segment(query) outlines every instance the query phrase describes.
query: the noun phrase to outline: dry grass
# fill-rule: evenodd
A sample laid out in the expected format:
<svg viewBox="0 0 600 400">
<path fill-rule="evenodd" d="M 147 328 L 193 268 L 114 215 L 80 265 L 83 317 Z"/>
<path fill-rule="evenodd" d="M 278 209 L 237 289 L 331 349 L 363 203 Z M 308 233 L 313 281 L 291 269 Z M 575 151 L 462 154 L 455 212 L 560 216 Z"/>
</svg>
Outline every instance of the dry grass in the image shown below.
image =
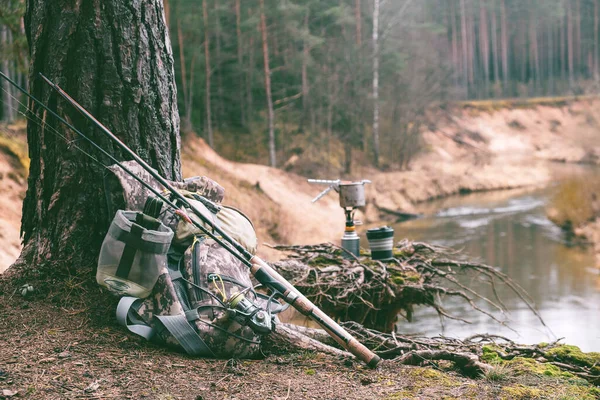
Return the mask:
<svg viewBox="0 0 600 400">
<path fill-rule="evenodd" d="M 27 146 L 25 140 L 24 134 L 18 134 L 14 132 L 15 126 L 0 126 L 0 152 L 1 152 L 8 156 L 15 171 L 22 177 L 26 177 L 28 174 L 30 162 L 28 155 Z"/>
<path fill-rule="evenodd" d="M 538 106 L 562 107 L 572 102 L 586 100 L 593 100 L 598 99 L 598 95 L 584 95 L 580 96 L 564 96 L 546 97 L 524 98 L 489 100 L 479 100 L 458 102 L 457 105 L 465 109 L 471 109 L 486 112 L 491 112 L 503 109 L 525 109 L 534 108 Z"/>
<path fill-rule="evenodd" d="M 562 182 L 559 186 L 556 192 L 550 201 L 548 211 L 548 216 L 552 221 L 566 230 L 572 230 L 600 216 L 600 177 L 589 177 L 575 178 Z"/>
</svg>

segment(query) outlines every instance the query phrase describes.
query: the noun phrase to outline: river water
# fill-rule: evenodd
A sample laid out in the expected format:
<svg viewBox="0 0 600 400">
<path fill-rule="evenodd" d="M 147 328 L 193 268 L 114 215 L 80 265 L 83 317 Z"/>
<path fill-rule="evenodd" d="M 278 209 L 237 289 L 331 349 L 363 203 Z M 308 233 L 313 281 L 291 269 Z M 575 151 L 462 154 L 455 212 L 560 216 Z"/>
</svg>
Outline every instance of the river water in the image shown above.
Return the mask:
<svg viewBox="0 0 600 400">
<path fill-rule="evenodd" d="M 585 351 L 600 351 L 600 272 L 595 267 L 591 249 L 571 244 L 565 238 L 561 230 L 546 218 L 545 208 L 553 189 L 493 192 L 454 197 L 429 203 L 423 206 L 423 218 L 394 225 L 396 240 L 405 238 L 461 249 L 470 257 L 496 267 L 520 284 L 532 297 L 547 326 L 543 324 L 509 288 L 499 285 L 498 292 L 508 310 L 509 325 L 515 332 L 473 310 L 463 301 L 451 298 L 443 298 L 443 304 L 448 313 L 470 320 L 472 324 L 446 319 L 441 323 L 435 311 L 425 307 L 416 309 L 412 324 L 402 320 L 397 325 L 398 332 L 406 334 L 440 335 L 463 338 L 476 333 L 489 333 L 500 334 L 519 342 L 527 344 L 552 341 L 564 337 L 564 342 L 579 346 Z M 477 279 L 471 279 L 465 283 L 492 300 L 493 296 L 491 286 Z"/>
</svg>

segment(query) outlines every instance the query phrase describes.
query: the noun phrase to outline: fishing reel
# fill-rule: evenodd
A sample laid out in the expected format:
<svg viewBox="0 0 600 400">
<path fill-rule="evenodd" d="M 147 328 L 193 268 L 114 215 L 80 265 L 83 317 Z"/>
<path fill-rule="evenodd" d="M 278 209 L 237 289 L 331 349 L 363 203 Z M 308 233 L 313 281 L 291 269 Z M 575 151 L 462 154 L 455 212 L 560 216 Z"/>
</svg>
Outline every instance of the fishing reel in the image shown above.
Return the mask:
<svg viewBox="0 0 600 400">
<path fill-rule="evenodd" d="M 267 301 L 266 308 L 261 307 L 255 302 L 251 300 L 245 295 L 251 288 L 248 288 L 239 293 L 233 294 L 226 304 L 228 308 L 227 310 L 229 317 L 242 325 L 247 325 L 255 332 L 262 335 L 272 332 L 274 328 L 275 315 L 287 308 L 288 305 L 282 305 L 273 299 L 274 296 L 267 297 L 257 294 L 257 299 L 262 299 Z M 271 306 L 272 301 L 278 305 L 278 308 L 272 311 Z"/>
</svg>

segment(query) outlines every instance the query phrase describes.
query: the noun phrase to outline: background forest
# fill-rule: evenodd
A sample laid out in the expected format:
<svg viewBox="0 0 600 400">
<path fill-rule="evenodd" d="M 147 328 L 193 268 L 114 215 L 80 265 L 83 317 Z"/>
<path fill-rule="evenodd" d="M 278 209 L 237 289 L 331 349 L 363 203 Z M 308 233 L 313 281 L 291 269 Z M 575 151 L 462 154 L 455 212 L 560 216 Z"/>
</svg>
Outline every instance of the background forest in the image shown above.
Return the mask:
<svg viewBox="0 0 600 400">
<path fill-rule="evenodd" d="M 174 53 L 182 130 L 199 134 L 220 153 L 231 159 L 291 168 L 306 175 L 351 172 L 352 162 L 387 169 L 404 169 L 420 147 L 419 132 L 425 126 L 432 124 L 431 109 L 443 110 L 450 102 L 480 99 L 575 95 L 597 92 L 599 77 L 599 0 L 226 0 L 163 0 Z M 0 11 L 1 70 L 23 83 L 26 78 L 27 48 L 22 17 L 25 6 L 23 0 L 2 0 Z M 8 94 L 3 92 L 2 119 L 10 121 L 16 117 Z"/>
</svg>

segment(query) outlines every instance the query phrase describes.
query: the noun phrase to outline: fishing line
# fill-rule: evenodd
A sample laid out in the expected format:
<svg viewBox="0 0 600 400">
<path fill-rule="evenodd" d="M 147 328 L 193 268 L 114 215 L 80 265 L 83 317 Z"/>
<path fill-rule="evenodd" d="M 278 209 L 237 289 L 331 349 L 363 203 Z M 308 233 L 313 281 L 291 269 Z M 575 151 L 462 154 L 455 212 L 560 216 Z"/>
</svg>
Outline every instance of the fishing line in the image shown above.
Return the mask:
<svg viewBox="0 0 600 400">
<path fill-rule="evenodd" d="M 79 139 L 84 139 L 112 161 L 146 188 L 156 195 L 175 211 L 175 214 L 185 219 L 190 219 L 186 214 L 184 218 L 179 212 L 181 209 L 168 199 L 149 184 L 132 172 L 113 156 L 88 137 L 79 131 L 77 129 L 38 100 L 31 96 L 32 100 L 69 128 L 79 135 Z M 72 143 L 78 139 L 70 140 L 56 129 L 45 121 L 34 112 L 33 108 L 26 105 L 4 88 L 1 89 L 18 103 L 27 111 L 27 115 L 21 110 L 9 105 L 13 110 L 22 115 L 28 120 L 34 123 L 42 129 L 47 129 L 55 135 L 61 138 L 69 145 L 80 151 L 85 155 L 105 169 L 112 172 L 108 166 L 93 156 L 76 144 Z M 217 242 L 235 256 L 238 251 L 225 242 Z M 239 253 L 238 259 L 243 256 Z M 34 117 L 41 122 L 35 121 Z M 197 226 L 196 222 L 192 224 Z M 211 234 L 207 233 L 210 238 Z M 186 222 L 191 222 L 191 218 L 190 220 Z M 211 237 L 214 241 L 215 238 Z"/>
<path fill-rule="evenodd" d="M 12 110 L 23 116 L 26 120 L 30 121 L 38 126 L 43 130 L 47 129 L 55 135 L 63 139 L 68 146 L 77 149 L 94 161 L 103 167 L 110 170 L 106 165 L 76 144 L 74 143 L 81 140 L 81 138 L 75 138 L 71 140 L 62 134 L 55 128 L 49 124 L 36 114 L 33 111 L 33 110 L 23 103 L 16 97 L 6 90 L 7 89 L 1 88 L 6 93 L 25 109 L 27 113 L 23 112 L 20 108 L 8 105 Z M 37 118 L 40 122 L 36 121 L 33 117 Z"/>
<path fill-rule="evenodd" d="M 251 268 L 251 263 L 232 245 L 229 242 L 220 240 L 216 235 L 200 224 L 190 218 L 187 213 L 145 181 L 127 168 L 118 160 L 87 136 L 80 131 L 35 97 L 26 91 L 0 72 L 0 76 L 2 76 L 33 101 L 73 131 L 116 164 L 125 172 L 158 197 L 166 204 L 172 208 L 176 214 L 182 218 L 187 222 L 195 226 L 212 239 L 218 243 L 246 265 Z M 45 126 L 49 125 L 44 121 L 33 112 L 33 108 L 25 107 L 25 108 L 43 122 Z M 69 140 L 59 133 L 57 134 L 69 144 Z M 86 154 L 79 146 L 74 146 Z M 105 168 L 109 168 L 104 164 L 99 162 Z M 37 123 L 35 120 L 31 122 Z"/>
</svg>

